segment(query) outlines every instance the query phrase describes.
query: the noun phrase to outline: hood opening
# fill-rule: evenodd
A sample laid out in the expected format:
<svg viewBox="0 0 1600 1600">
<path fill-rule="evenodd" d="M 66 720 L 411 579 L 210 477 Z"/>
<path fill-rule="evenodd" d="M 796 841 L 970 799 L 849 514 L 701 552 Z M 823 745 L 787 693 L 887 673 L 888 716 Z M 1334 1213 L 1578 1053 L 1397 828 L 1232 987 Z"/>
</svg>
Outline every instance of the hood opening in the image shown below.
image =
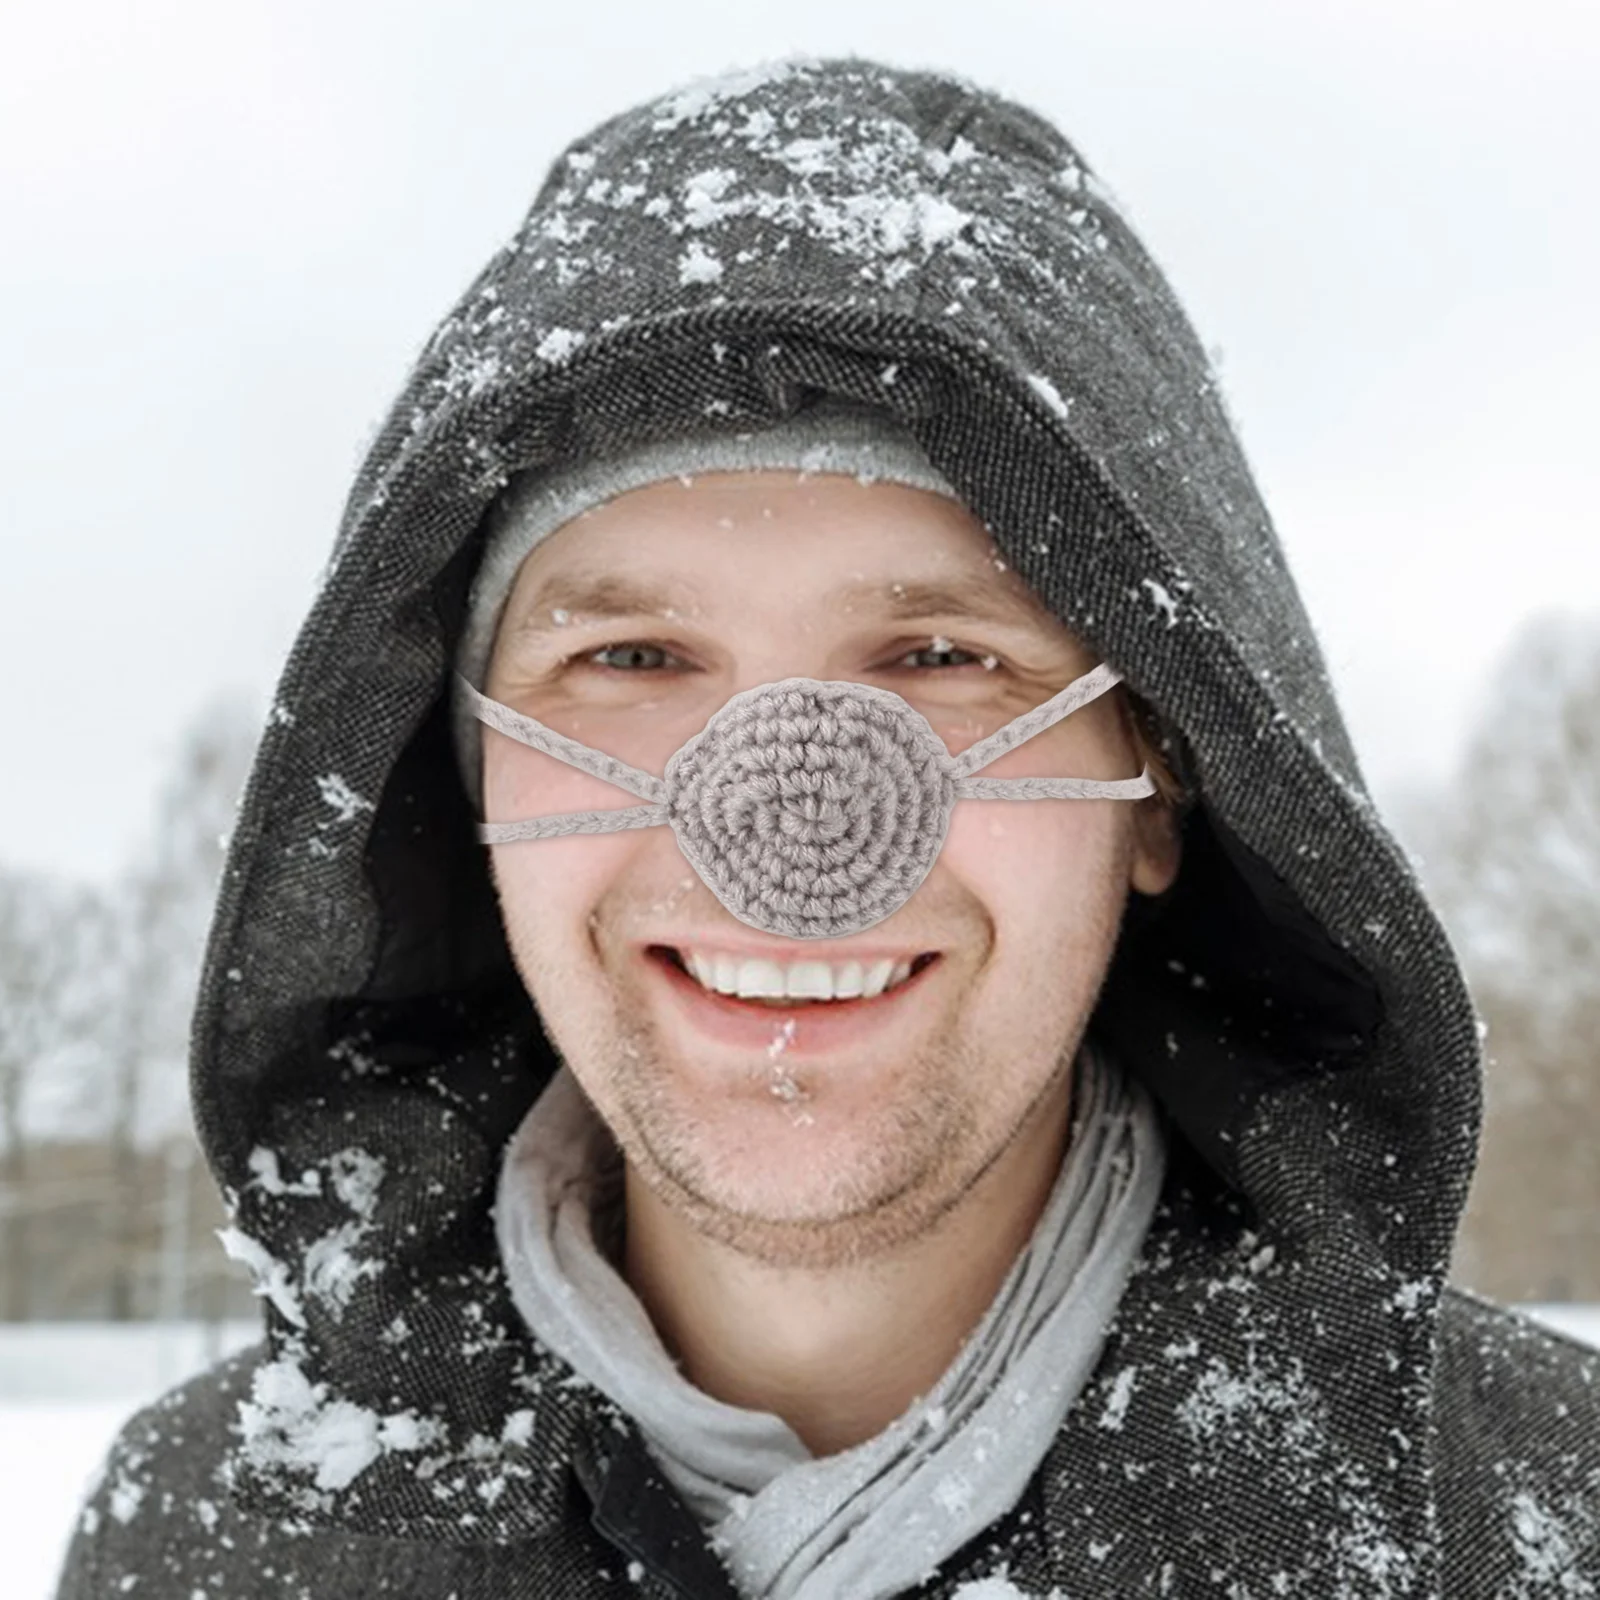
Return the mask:
<svg viewBox="0 0 1600 1600">
<path fill-rule="evenodd" d="M 1384 1017 L 1383 997 L 1371 972 L 1335 942 L 1278 875 L 1199 802 L 1182 817 L 1183 862 L 1174 884 L 1160 896 L 1131 895 L 1117 949 L 1090 1025 L 1148 1085 L 1187 1141 L 1230 1189 L 1238 1186 L 1233 1133 L 1259 1094 L 1293 1080 L 1327 1074 L 1362 1058 Z M 506 1138 L 559 1062 L 507 947 L 484 849 L 472 837 L 474 816 L 456 767 L 447 692 L 441 695 L 400 755 L 380 799 L 364 859 L 383 928 L 373 968 L 361 992 L 329 1011 L 326 1038 L 362 1036 L 365 1048 L 394 1068 L 465 1062 L 495 1039 L 493 1079 L 505 1089 L 504 1103 L 481 1082 L 469 1093 L 488 1139 Z"/>
<path fill-rule="evenodd" d="M 525 223 L 465 292 L 425 348 L 359 473 L 322 589 L 288 662 L 230 847 L 193 1036 L 196 1125 L 264 1277 L 283 1393 L 371 1419 L 380 1452 L 349 1494 L 322 1491 L 278 1446 L 324 1411 L 258 1408 L 252 1472 L 264 1505 L 400 1537 L 517 1541 L 537 1536 L 567 1490 L 560 1474 L 507 1474 L 531 1426 L 564 1462 L 574 1412 L 556 1367 L 517 1330 L 489 1223 L 501 1150 L 558 1060 L 512 962 L 451 742 L 447 681 L 485 510 L 514 474 L 700 427 L 762 427 L 823 394 L 889 411 L 993 532 L 1008 565 L 1065 624 L 1093 643 L 1194 753 L 1195 791 L 1178 881 L 1156 901 L 1133 900 L 1092 1023 L 1166 1107 L 1179 1183 L 1201 1187 L 1216 1236 L 1152 1252 L 1139 1303 L 1153 1360 L 1140 1377 L 1141 1405 L 1174 1408 L 1222 1375 L 1254 1384 L 1264 1362 L 1299 1419 L 1318 1386 L 1277 1358 L 1293 1345 L 1339 1368 L 1333 1430 L 1375 1480 L 1396 1475 L 1391 1440 L 1427 1435 L 1426 1382 L 1397 1391 L 1391 1372 L 1430 1370 L 1431 1288 L 1441 1279 L 1476 1144 L 1479 1051 L 1469 999 L 1442 930 L 1366 794 L 1315 639 L 1197 337 L 1119 211 L 1064 139 L 1020 111 L 951 82 L 841 64 L 780 75 L 686 108 L 671 100 L 614 119 L 560 159 Z M 1206 1435 L 1189 1460 L 1253 1506 L 1297 1456 L 1243 1456 Z M 864 158 L 795 170 L 796 132 L 845 141 Z M 1089 1424 L 1078 1460 L 1088 1482 L 1134 1440 Z M 1401 1534 L 1426 1541 L 1423 1453 L 1412 1456 Z M 770 132 L 730 146 L 721 105 L 758 111 Z M 719 252 L 715 281 L 683 271 L 690 236 Z M 1185 1377 L 1168 1347 L 1199 1332 L 1210 1359 Z M 709 207 L 700 175 L 729 164 L 732 186 Z M 863 109 L 841 122 L 824 83 L 838 80 Z M 1359 1346 L 1393 1357 L 1352 1371 L 1340 1353 Z M 1275 1241 L 1258 1250 L 1246 1214 Z"/>
<path fill-rule="evenodd" d="M 1382 995 L 1372 974 L 1334 941 L 1275 872 L 1221 823 L 1204 804 L 1197 804 L 1182 820 L 1183 861 L 1173 885 L 1159 897 L 1131 896 L 1116 953 L 1095 1011 L 1093 1027 L 1146 1084 L 1213 1171 L 1233 1188 L 1239 1181 L 1233 1133 L 1261 1093 L 1292 1080 L 1323 1075 L 1362 1058 L 1383 1019 Z"/>
<path fill-rule="evenodd" d="M 1373 974 L 1335 941 L 1278 873 L 1231 831 L 1204 801 L 1182 733 L 1167 745 L 1191 801 L 1180 812 L 1182 863 L 1173 885 L 1160 896 L 1130 895 L 1116 952 L 1090 1025 L 1147 1084 L 1187 1143 L 1227 1189 L 1241 1193 L 1234 1135 L 1256 1099 L 1274 1086 L 1326 1074 L 1362 1058 L 1383 1018 L 1382 996 Z M 484 1066 L 488 1078 L 460 1088 L 491 1144 L 507 1137 L 560 1062 L 515 966 L 504 935 L 485 850 L 474 838 L 475 813 L 458 771 L 447 687 L 439 695 L 390 770 L 366 844 L 364 863 L 382 929 L 369 976 L 359 993 L 329 1007 L 324 1040 L 356 1037 L 391 1069 Z M 413 596 L 417 624 L 453 641 L 459 635 L 484 535 L 481 523 L 429 586 Z"/>
</svg>

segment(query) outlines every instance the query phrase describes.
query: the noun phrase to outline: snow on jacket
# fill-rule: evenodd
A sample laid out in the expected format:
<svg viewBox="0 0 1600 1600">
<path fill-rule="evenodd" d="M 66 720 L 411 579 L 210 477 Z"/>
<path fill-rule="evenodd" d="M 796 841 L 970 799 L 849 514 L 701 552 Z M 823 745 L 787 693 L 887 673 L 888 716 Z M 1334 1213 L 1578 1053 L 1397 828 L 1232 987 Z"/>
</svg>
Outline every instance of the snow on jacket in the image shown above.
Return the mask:
<svg viewBox="0 0 1600 1600">
<path fill-rule="evenodd" d="M 86 1510 L 59 1590 L 63 1600 L 108 1596 L 718 1597 L 728 1580 L 628 1424 L 530 1339 L 508 1299 L 489 1212 L 503 1147 L 556 1062 L 508 954 L 450 745 L 446 681 L 487 506 L 513 473 L 691 428 L 757 426 L 826 395 L 879 406 L 901 420 L 988 525 L 1013 569 L 1161 713 L 1196 792 L 1178 884 L 1130 914 L 1093 1026 L 1159 1099 L 1175 1151 L 1162 1204 L 1094 1377 L 1021 1501 L 920 1591 L 945 1596 L 988 1577 L 1035 1596 L 1577 1596 L 1600 1593 L 1600 1359 L 1443 1282 L 1478 1139 L 1481 1064 L 1473 1008 L 1442 930 L 1366 793 L 1313 635 L 1195 334 L 1107 191 L 1064 138 L 1028 110 L 948 77 L 854 62 L 795 62 L 690 87 L 606 122 L 559 157 L 527 218 L 434 333 L 358 474 L 327 576 L 286 667 L 231 846 L 195 1024 L 192 1095 L 207 1156 L 234 1209 L 228 1246 L 255 1269 L 267 1316 L 264 1343 L 162 1400 L 127 1425 Z"/>
</svg>

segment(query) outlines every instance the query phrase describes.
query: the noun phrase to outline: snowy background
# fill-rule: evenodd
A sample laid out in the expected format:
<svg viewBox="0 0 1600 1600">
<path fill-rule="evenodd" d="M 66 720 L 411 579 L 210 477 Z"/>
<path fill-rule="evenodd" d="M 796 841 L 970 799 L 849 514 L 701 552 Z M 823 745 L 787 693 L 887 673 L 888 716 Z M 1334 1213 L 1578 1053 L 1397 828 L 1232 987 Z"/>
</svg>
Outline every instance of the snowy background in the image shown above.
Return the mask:
<svg viewBox="0 0 1600 1600">
<path fill-rule="evenodd" d="M 239 1322 L 212 1329 L 182 1324 L 154 1324 L 122 1329 L 91 1325 L 46 1325 L 0 1328 L 0 1544 L 5 1548 L 5 1600 L 49 1600 L 80 1504 L 119 1425 L 133 1411 L 211 1359 L 243 1347 L 257 1337 L 255 1324 Z M 1600 1308 L 1527 1308 L 1550 1326 L 1600 1348 Z"/>
<path fill-rule="evenodd" d="M 1437 892 L 1490 1019 L 1492 1138 L 1470 1221 L 1466 1280 L 1508 1296 L 1600 1300 L 1593 1141 L 1600 1119 L 1592 1041 L 1600 1032 L 1600 836 L 1562 797 L 1600 791 L 1600 546 L 1595 534 L 1600 215 L 1589 201 L 1600 132 L 1600 21 L 1589 0 L 1359 0 L 1315 9 L 1268 0 L 816 0 L 775 8 L 702 0 L 559 7 L 512 1 L 56 0 L 0 19 L 0 714 L 0 1019 L 0 1090 L 26 1076 L 14 1119 L 0 1095 L 0 1184 L 27 1150 L 34 1259 L 76 1263 L 31 1310 L 0 1295 L 0 1514 L 9 1596 L 46 1595 L 85 1479 L 127 1411 L 250 1332 L 233 1323 L 219 1345 L 193 1328 L 4 1323 L 25 1315 L 165 1316 L 241 1310 L 210 1235 L 216 1208 L 185 1132 L 182 1052 L 188 981 L 230 806 L 257 717 L 316 583 L 356 461 L 427 332 L 518 218 L 560 145 L 598 119 L 682 80 L 790 53 L 858 53 L 951 70 L 1015 95 L 1059 123 L 1112 188 L 1170 274 L 1210 348 L 1323 643 L 1375 794 L 1410 844 L 1438 860 Z M 7 952 L 59 948 L 76 940 L 73 972 L 24 969 Z M 1567 1305 L 1548 1314 L 1600 1345 L 1600 1315 Z M 117 1224 L 83 1257 L 85 1195 Z M 1567 721 L 1538 744 L 1557 688 Z M 116 964 L 132 930 L 146 966 Z M 1505 840 L 1555 840 L 1530 856 Z"/>
<path fill-rule="evenodd" d="M 256 1339 L 254 1323 L 232 1323 L 213 1328 L 181 1324 L 147 1324 L 121 1328 L 91 1324 L 37 1324 L 0 1327 L 0 1540 L 6 1549 L 4 1591 L 7 1600 L 49 1600 L 79 1506 L 117 1429 L 131 1412 L 210 1362 Z"/>
<path fill-rule="evenodd" d="M 815 0 L 776 7 L 690 0 L 552 6 L 520 0 L 279 0 L 218 6 L 199 0 L 62 0 L 7 10 L 0 59 L 0 364 L 1 718 L 10 755 L 0 798 L 0 852 L 15 863 L 104 877 L 138 847 L 145 814 L 188 717 L 225 685 L 263 702 L 314 588 L 357 457 L 429 329 L 515 224 L 553 154 L 586 125 L 680 80 L 784 54 L 857 52 L 954 70 L 1020 97 L 1057 121 L 1117 193 L 1221 359 L 1225 386 L 1322 637 L 1379 799 L 1448 782 L 1479 694 L 1521 622 L 1544 609 L 1600 606 L 1594 372 L 1600 361 L 1600 214 L 1589 201 L 1600 130 L 1600 12 L 1586 0 L 1356 0 L 1316 8 L 1262 0 Z"/>
</svg>

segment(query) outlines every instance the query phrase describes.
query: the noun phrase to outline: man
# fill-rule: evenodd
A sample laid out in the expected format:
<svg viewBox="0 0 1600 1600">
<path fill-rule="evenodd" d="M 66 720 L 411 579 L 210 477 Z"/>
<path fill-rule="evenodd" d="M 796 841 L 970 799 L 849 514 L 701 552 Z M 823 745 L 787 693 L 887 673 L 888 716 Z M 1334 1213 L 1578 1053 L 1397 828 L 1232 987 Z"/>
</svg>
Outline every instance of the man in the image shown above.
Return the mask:
<svg viewBox="0 0 1600 1600">
<path fill-rule="evenodd" d="M 267 1309 L 266 1341 L 130 1422 L 83 1517 L 60 1594 L 509 1596 L 1580 1595 L 1600 1589 L 1600 1377 L 1580 1348 L 1442 1285 L 1477 1135 L 1479 1055 L 1472 1008 L 1442 932 L 1364 791 L 1313 638 L 1192 331 L 1103 188 L 1057 132 L 1023 109 L 948 78 L 850 62 L 794 63 L 686 89 L 606 123 L 560 158 L 525 223 L 436 332 L 358 478 L 329 575 L 288 666 L 234 838 L 195 1028 L 197 1121 Z"/>
</svg>

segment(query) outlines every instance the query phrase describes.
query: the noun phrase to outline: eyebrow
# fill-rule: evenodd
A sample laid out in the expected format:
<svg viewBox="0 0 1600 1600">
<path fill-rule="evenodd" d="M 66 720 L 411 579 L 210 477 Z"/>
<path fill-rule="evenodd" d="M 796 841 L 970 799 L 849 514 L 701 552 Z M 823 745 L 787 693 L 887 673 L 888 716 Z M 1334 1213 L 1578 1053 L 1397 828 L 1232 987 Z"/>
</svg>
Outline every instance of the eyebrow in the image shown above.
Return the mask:
<svg viewBox="0 0 1600 1600">
<path fill-rule="evenodd" d="M 553 575 L 540 586 L 513 630 L 520 635 L 545 635 L 568 626 L 552 614 L 561 612 L 576 620 L 600 622 L 647 617 L 671 619 L 673 614 L 694 609 L 701 597 L 693 586 L 671 578 L 654 584 L 617 573 Z M 1023 599 L 984 587 L 937 582 L 853 579 L 835 587 L 822 598 L 825 607 L 845 609 L 865 604 L 887 620 L 905 621 L 935 617 L 1022 627 L 1038 620 Z"/>
</svg>

